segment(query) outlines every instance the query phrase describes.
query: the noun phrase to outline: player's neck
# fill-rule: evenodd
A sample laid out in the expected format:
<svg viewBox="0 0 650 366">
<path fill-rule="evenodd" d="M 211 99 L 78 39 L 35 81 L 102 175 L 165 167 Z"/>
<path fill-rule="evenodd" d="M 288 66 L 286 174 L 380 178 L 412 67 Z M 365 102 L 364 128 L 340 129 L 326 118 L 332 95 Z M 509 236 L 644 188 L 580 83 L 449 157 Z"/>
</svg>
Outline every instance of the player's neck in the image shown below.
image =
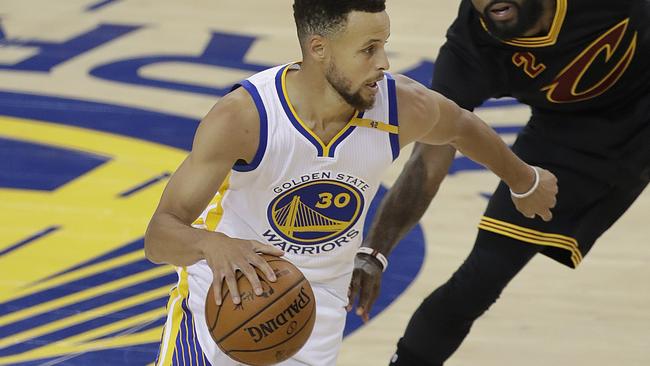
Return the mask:
<svg viewBox="0 0 650 366">
<path fill-rule="evenodd" d="M 314 124 L 316 129 L 325 128 L 328 124 L 346 122 L 355 114 L 355 109 L 345 102 L 332 86 L 323 78 L 319 70 L 302 67 L 301 69 L 288 72 L 286 82 L 287 92 L 295 110 L 302 120 L 310 124 Z"/>
</svg>

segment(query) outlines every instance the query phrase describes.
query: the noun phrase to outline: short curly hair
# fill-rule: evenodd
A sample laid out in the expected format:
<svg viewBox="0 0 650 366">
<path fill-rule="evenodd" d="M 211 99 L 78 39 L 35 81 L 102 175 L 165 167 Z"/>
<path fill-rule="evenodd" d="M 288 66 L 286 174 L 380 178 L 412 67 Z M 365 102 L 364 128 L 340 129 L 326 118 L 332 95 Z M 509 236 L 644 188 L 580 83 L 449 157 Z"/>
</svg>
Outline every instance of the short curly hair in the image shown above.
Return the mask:
<svg viewBox="0 0 650 366">
<path fill-rule="evenodd" d="M 374 13 L 384 11 L 385 9 L 385 0 L 295 0 L 293 7 L 298 36 L 301 43 L 310 35 L 319 35 L 327 37 L 337 32 L 346 25 L 348 12 L 358 11 Z"/>
</svg>

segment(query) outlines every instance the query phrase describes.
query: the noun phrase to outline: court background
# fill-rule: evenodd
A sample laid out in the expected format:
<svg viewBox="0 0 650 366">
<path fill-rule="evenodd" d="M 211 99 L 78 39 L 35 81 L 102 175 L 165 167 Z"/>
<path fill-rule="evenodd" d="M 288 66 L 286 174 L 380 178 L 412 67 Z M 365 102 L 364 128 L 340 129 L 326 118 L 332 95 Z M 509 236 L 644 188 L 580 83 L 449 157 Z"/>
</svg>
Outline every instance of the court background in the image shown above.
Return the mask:
<svg viewBox="0 0 650 366">
<path fill-rule="evenodd" d="M 289 1 L 238 1 L 68 0 L 64 1 L 0 0 L 0 165 L 5 183 L 0 185 L 0 266 L 2 273 L 0 300 L 0 364 L 144 364 L 160 334 L 156 321 L 161 317 L 167 285 L 174 279 L 168 268 L 155 268 L 142 262 L 138 241 L 161 192 L 165 180 L 182 159 L 196 123 L 231 84 L 263 68 L 300 58 Z M 649 196 L 646 191 L 615 227 L 605 234 L 577 270 L 571 270 L 542 257 L 535 258 L 505 291 L 495 306 L 475 324 L 472 332 L 448 365 L 650 365 L 650 261 Z M 386 365 L 395 343 L 420 300 L 449 277 L 470 250 L 486 199 L 498 180 L 460 158 L 422 221 L 423 242 L 417 234 L 400 248 L 406 257 L 415 252 L 418 273 L 397 273 L 382 302 L 388 306 L 368 324 L 348 331 L 339 360 L 340 365 Z M 405 0 L 389 2 L 391 72 L 404 72 L 425 83 L 447 27 L 455 16 L 457 0 L 423 1 Z M 505 100 L 477 110 L 509 143 L 528 116 L 528 109 Z M 387 187 L 394 181 L 410 151 L 406 148 L 383 180 Z M 89 302 L 100 293 L 109 304 Z M 409 286 L 394 300 L 386 295 Z M 94 273 L 100 286 L 86 280 Z M 67 173 L 57 179 L 58 168 Z M 133 289 L 124 295 L 118 289 Z"/>
</svg>

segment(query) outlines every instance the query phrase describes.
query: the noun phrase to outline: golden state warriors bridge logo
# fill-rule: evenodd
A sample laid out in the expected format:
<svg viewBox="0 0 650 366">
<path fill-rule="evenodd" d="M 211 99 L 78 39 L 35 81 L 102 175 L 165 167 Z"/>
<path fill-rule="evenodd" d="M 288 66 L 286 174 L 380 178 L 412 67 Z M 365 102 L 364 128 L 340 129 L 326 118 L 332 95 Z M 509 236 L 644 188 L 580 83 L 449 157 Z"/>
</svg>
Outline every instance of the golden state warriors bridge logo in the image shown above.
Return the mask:
<svg viewBox="0 0 650 366">
<path fill-rule="evenodd" d="M 321 252 L 332 250 L 344 244 L 359 234 L 358 230 L 350 230 L 356 223 L 361 215 L 364 205 L 363 195 L 358 188 L 343 181 L 331 180 L 318 180 L 295 186 L 286 190 L 276 189 L 281 192 L 270 204 L 268 210 L 269 223 L 275 232 L 283 238 L 284 242 L 268 231 L 264 235 L 272 244 L 280 246 L 286 251 L 304 254 L 317 254 Z M 365 183 L 362 188 L 368 187 Z M 340 178 L 344 175 L 336 175 Z"/>
</svg>

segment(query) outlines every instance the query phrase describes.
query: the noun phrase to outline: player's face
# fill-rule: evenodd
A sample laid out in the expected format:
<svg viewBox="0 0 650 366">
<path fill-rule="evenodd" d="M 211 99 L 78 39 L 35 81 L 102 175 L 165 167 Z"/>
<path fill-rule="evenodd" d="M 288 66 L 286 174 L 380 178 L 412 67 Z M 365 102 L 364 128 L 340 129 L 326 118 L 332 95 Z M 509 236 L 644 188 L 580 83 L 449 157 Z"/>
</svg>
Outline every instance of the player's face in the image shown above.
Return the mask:
<svg viewBox="0 0 650 366">
<path fill-rule="evenodd" d="M 389 64 L 384 46 L 389 36 L 390 30 L 390 22 L 386 12 L 372 13 L 354 11 L 349 14 L 347 23 L 343 30 L 332 36 L 331 43 L 331 54 L 326 67 L 326 79 L 346 102 L 358 110 L 365 110 L 373 107 L 378 89 L 377 82 L 383 78 L 383 71 L 389 69 Z"/>
<path fill-rule="evenodd" d="M 505 40 L 528 35 L 529 31 L 537 27 L 543 14 L 543 4 L 545 0 L 472 0 L 474 7 L 482 16 L 488 29 L 493 36 Z"/>
</svg>

